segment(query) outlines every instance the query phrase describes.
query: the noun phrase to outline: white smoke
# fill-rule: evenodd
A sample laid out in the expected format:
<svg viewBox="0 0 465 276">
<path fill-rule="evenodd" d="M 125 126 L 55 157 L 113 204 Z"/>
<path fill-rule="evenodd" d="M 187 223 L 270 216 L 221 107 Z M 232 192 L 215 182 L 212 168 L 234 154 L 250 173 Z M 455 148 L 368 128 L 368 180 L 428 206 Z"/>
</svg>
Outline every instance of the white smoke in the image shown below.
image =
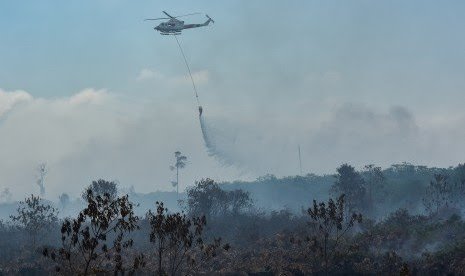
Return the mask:
<svg viewBox="0 0 465 276">
<path fill-rule="evenodd" d="M 84 186 L 97 179 L 118 180 L 122 186 L 134 186 L 139 192 L 150 192 L 156 190 L 171 190 L 172 173 L 169 169 L 175 151 L 179 150 L 188 157 L 188 164 L 181 174 L 181 190 L 195 181 L 205 177 L 211 177 L 220 180 L 224 178 L 231 179 L 231 174 L 209 157 L 202 146 L 202 136 L 197 126 L 190 100 L 183 103 L 173 101 L 169 106 L 163 101 L 130 101 L 125 97 L 104 90 L 86 89 L 70 96 L 52 99 L 33 97 L 26 92 L 0 92 L 0 105 L 4 111 L 0 117 L 0 190 L 9 189 L 15 199 L 21 199 L 30 193 L 38 194 L 39 190 L 35 183 L 37 166 L 41 163 L 47 162 L 48 168 L 46 197 L 52 199 L 65 192 L 73 196 L 79 195 Z"/>
<path fill-rule="evenodd" d="M 0 90 L 0 118 L 13 108 L 15 106 L 22 103 L 31 101 L 32 100 L 32 96 L 28 93 L 24 91 L 19 90 L 19 91 L 8 92 L 1 89 Z"/>
<path fill-rule="evenodd" d="M 465 148 L 459 141 L 465 134 L 458 126 L 465 120 L 460 120 L 452 126 L 434 126 L 427 124 L 419 125 L 414 117 L 405 107 L 393 106 L 384 113 L 359 104 L 343 104 L 330 111 L 329 115 L 316 124 L 306 123 L 305 118 L 295 118 L 295 120 L 280 120 L 271 116 L 257 121 L 245 121 L 233 117 L 228 119 L 201 117 L 200 121 L 205 144 L 210 155 L 216 158 L 221 164 L 260 174 L 272 173 L 278 175 L 297 174 L 299 165 L 297 146 L 301 144 L 304 172 L 318 172 L 331 173 L 339 165 L 346 162 L 359 167 L 372 163 L 386 167 L 394 163 L 407 162 L 432 166 L 456 165 L 464 160 L 457 153 L 464 154 Z M 441 135 L 440 133 L 453 133 L 453 135 Z"/>
</svg>

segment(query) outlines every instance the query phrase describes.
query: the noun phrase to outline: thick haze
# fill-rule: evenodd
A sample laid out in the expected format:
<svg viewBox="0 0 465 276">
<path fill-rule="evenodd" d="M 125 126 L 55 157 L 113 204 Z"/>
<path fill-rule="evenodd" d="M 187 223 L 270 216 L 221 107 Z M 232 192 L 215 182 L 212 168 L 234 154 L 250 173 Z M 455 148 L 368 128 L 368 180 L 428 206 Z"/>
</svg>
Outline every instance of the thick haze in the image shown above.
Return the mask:
<svg viewBox="0 0 465 276">
<path fill-rule="evenodd" d="M 122 187 L 134 185 L 136 191 L 171 190 L 173 152 L 180 149 L 190 161 L 181 174 L 181 188 L 203 177 L 225 180 L 254 177 L 265 174 L 290 175 L 298 173 L 297 145 L 301 145 L 304 172 L 331 173 L 344 161 L 359 167 L 371 163 L 384 166 L 404 161 L 431 166 L 450 166 L 464 161 L 465 113 L 465 38 L 463 34 L 465 1 L 228 1 L 176 1 L 176 5 L 163 1 L 112 1 L 108 0 L 30 1 L 1 1 L 0 9 L 0 189 L 10 188 L 15 199 L 39 190 L 35 182 L 37 164 L 47 162 L 49 171 L 46 181 L 47 197 L 52 198 L 65 191 L 75 196 L 92 180 L 100 177 L 119 181 Z M 160 35 L 153 30 L 154 22 L 143 22 L 144 18 L 162 16 L 162 9 L 176 15 L 204 11 L 217 22 L 209 27 L 184 31 L 180 39 L 194 74 L 210 135 L 220 149 L 223 161 L 209 156 L 204 145 L 191 85 L 174 38 Z M 205 16 L 185 17 L 186 22 L 203 23 Z"/>
</svg>

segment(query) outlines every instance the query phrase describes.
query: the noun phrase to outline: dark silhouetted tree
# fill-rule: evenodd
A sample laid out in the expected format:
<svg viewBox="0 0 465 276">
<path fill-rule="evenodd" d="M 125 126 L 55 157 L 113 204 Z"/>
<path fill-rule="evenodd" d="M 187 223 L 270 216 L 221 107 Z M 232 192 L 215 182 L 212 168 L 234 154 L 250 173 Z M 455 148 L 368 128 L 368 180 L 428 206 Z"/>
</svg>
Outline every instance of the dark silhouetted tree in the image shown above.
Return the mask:
<svg viewBox="0 0 465 276">
<path fill-rule="evenodd" d="M 362 214 L 352 213 L 347 219 L 345 213 L 345 203 L 344 201 L 345 195 L 341 195 L 335 203 L 333 199 L 329 199 L 327 204 L 323 202 L 317 203 L 314 199 L 313 203 L 313 207 L 309 208 L 307 212 L 311 219 L 311 225 L 313 225 L 315 233 L 312 238 L 308 238 L 308 241 L 310 241 L 315 252 L 322 257 L 323 263 L 322 263 L 325 273 L 328 274 L 329 268 L 334 262 L 335 257 L 340 257 L 350 249 L 350 246 L 343 246 L 343 239 L 350 229 L 357 223 L 362 223 Z"/>
<path fill-rule="evenodd" d="M 464 164 L 460 164 L 456 167 L 454 168 L 454 172 L 456 179 L 457 177 L 458 182 L 465 182 L 465 162 Z"/>
<path fill-rule="evenodd" d="M 231 191 L 227 191 L 226 194 L 227 202 L 228 202 L 230 206 L 228 208 L 233 214 L 237 214 L 244 211 L 252 206 L 252 200 L 249 193 L 239 189 L 238 189 Z"/>
<path fill-rule="evenodd" d="M 366 189 L 367 203 L 367 208 L 373 213 L 376 206 L 375 202 L 382 201 L 382 191 L 384 187 L 385 177 L 380 167 L 377 167 L 372 164 L 365 166 L 363 174 L 364 178 L 364 181 Z"/>
<path fill-rule="evenodd" d="M 463 199 L 465 196 L 465 164 L 460 164 L 454 169 L 453 173 L 454 177 L 453 182 L 454 180 L 454 200 L 458 207 L 463 209 L 465 206 L 465 202 Z"/>
<path fill-rule="evenodd" d="M 447 175 L 441 174 L 435 174 L 433 179 L 430 183 L 426 190 L 423 200 L 424 205 L 427 211 L 431 214 L 436 214 L 443 209 L 451 208 L 455 207 L 454 204 L 455 203 L 454 198 L 455 187 L 450 183 Z"/>
<path fill-rule="evenodd" d="M 20 201 L 16 216 L 12 215 L 10 217 L 14 223 L 16 223 L 26 231 L 31 239 L 32 247 L 36 246 L 37 239 L 45 233 L 42 233 L 51 227 L 57 222 L 57 210 L 50 205 L 43 202 L 41 198 L 37 196 L 32 195 L 23 201 Z"/>
<path fill-rule="evenodd" d="M 117 197 L 118 193 L 117 183 L 114 181 L 107 181 L 102 179 L 98 179 L 100 180 L 94 181 L 86 188 L 82 194 L 82 198 L 87 202 L 88 192 L 90 189 L 95 197 L 99 196 L 103 197 L 106 193 L 111 199 L 115 199 Z"/>
<path fill-rule="evenodd" d="M 220 212 L 220 205 L 225 202 L 225 193 L 220 189 L 219 185 L 210 179 L 205 179 L 197 182 L 195 186 L 188 188 L 187 193 L 187 212 L 192 216 L 200 216 L 204 215 L 209 216 L 213 216 Z"/>
<path fill-rule="evenodd" d="M 104 272 L 124 273 L 124 271 L 138 269 L 143 262 L 143 256 L 137 256 L 132 264 L 125 265 L 123 257 L 123 250 L 133 245 L 133 240 L 127 237 L 129 233 L 138 228 L 138 218 L 134 213 L 133 208 L 133 204 L 128 200 L 128 196 L 115 197 L 106 192 L 102 194 L 95 194 L 94 184 L 100 183 L 104 183 L 103 180 L 94 183 L 85 190 L 85 199 L 88 206 L 81 211 L 76 219 L 65 219 L 61 228 L 61 233 L 62 247 L 57 250 L 44 249 L 43 254 L 48 257 L 57 262 L 57 269 L 65 274 L 70 273 L 76 275 L 86 275 Z M 102 264 L 107 261 L 106 265 Z"/>
<path fill-rule="evenodd" d="M 207 215 L 207 217 L 223 215 L 227 213 L 238 213 L 252 206 L 252 201 L 248 192 L 245 192 L 241 190 L 225 191 L 220 188 L 220 186 L 211 179 L 205 179 L 195 183 L 197 184 L 187 190 L 187 211 L 190 215 L 197 216 Z"/>
<path fill-rule="evenodd" d="M 158 275 L 175 275 L 188 274 L 185 269 L 194 267 L 197 262 L 201 261 L 205 261 L 205 258 L 214 257 L 216 251 L 221 245 L 221 239 L 215 239 L 214 243 L 210 244 L 203 243 L 202 233 L 206 224 L 206 220 L 205 216 L 188 218 L 185 214 L 179 213 L 169 213 L 162 203 L 156 201 L 156 213 L 148 212 L 147 217 L 151 227 L 150 238 L 150 242 L 154 243 Z M 223 248 L 227 249 L 230 245 L 227 245 Z"/>
</svg>

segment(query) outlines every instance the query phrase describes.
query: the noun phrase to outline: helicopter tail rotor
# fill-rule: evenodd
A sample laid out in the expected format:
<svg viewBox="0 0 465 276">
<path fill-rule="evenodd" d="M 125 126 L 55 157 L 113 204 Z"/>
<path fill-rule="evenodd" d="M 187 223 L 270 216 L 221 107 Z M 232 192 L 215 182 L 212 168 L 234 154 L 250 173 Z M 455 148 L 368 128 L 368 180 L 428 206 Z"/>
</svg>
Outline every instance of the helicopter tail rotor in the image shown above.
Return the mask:
<svg viewBox="0 0 465 276">
<path fill-rule="evenodd" d="M 210 17 L 206 14 L 206 17 L 213 23 L 215 23 L 215 21 Z"/>
</svg>

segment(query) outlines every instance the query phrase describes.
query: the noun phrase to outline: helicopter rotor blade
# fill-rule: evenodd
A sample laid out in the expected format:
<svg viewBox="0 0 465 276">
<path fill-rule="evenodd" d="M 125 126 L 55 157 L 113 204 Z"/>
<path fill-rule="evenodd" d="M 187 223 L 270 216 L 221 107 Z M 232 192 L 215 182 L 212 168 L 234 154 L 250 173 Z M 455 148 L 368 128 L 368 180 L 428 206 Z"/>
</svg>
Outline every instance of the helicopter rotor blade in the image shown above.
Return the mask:
<svg viewBox="0 0 465 276">
<path fill-rule="evenodd" d="M 196 13 L 192 13 L 178 16 L 173 17 L 176 18 L 188 16 L 200 14 L 202 13 L 197 12 Z"/>
<path fill-rule="evenodd" d="M 165 11 L 162 12 L 170 18 L 174 18 L 174 17 L 170 15 Z"/>
<path fill-rule="evenodd" d="M 153 18 L 146 19 L 143 21 L 152 20 L 162 20 L 171 19 L 175 19 L 179 17 L 183 17 L 193 15 L 202 14 L 200 13 L 193 13 L 177 16 L 172 16 L 165 11 L 162 12 L 168 16 L 168 18 L 157 18 L 151 19 Z"/>
<path fill-rule="evenodd" d="M 156 18 L 152 19 L 150 18 L 148 19 L 144 19 L 144 21 L 151 20 L 160 20 L 171 19 L 169 18 Z"/>
</svg>

